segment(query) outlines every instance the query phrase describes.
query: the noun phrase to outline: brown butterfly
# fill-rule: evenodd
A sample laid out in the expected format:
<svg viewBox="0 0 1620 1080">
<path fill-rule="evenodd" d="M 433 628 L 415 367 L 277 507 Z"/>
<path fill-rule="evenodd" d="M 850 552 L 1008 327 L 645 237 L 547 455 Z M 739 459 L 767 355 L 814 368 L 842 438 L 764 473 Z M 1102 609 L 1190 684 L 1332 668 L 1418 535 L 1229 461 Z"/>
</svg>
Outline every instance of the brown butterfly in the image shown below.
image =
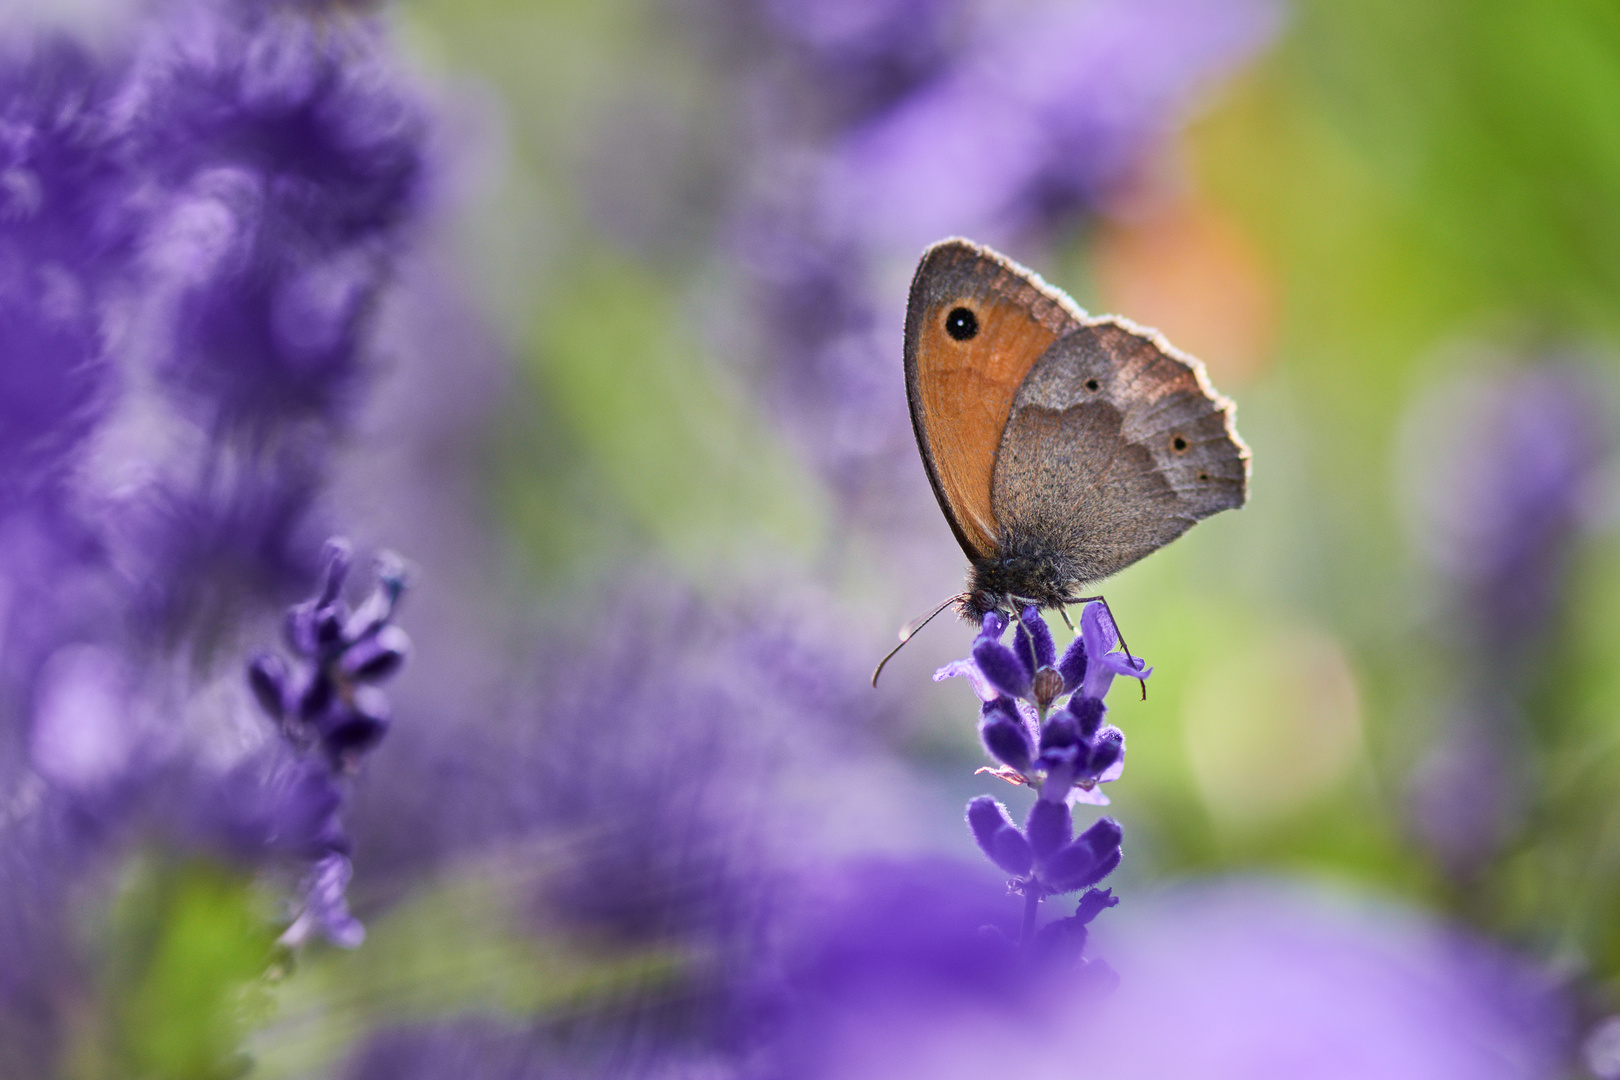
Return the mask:
<svg viewBox="0 0 1620 1080">
<path fill-rule="evenodd" d="M 1250 454 L 1233 426 L 1233 405 L 1213 391 L 1201 362 L 1172 348 L 1162 337 L 1117 316 L 1088 317 L 1069 297 L 1017 263 L 985 247 L 954 237 L 927 249 L 912 282 L 906 320 L 904 364 L 911 415 L 921 457 L 939 504 L 970 562 L 967 592 L 946 602 L 974 621 L 993 610 L 1013 615 L 1027 605 L 1059 608 L 1079 601 L 1081 587 L 1112 575 L 1173 540 L 1198 520 L 1246 502 Z"/>
</svg>

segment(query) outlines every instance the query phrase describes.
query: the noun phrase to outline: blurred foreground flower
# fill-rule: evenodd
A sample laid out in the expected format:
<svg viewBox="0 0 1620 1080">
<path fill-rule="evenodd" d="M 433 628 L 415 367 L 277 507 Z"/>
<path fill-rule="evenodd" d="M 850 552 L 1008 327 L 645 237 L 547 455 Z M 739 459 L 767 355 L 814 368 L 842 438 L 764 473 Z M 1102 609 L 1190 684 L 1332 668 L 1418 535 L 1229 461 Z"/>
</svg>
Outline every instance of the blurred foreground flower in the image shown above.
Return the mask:
<svg viewBox="0 0 1620 1080">
<path fill-rule="evenodd" d="M 1108 1034 L 1095 1051 L 1096 1074 L 1134 1080 L 1197 1076 L 1209 1080 L 1352 1080 L 1369 1077 L 1409 1080 L 1547 1080 L 1568 1075 L 1570 1010 L 1551 977 L 1503 949 L 1391 902 L 1282 880 L 1237 880 L 1167 889 L 1132 905 L 1110 927 L 1109 951 L 1126 975 L 1115 994 L 1101 1004 L 1095 1022 Z"/>
<path fill-rule="evenodd" d="M 381 982 L 376 1009 L 363 993 L 320 1002 L 338 1012 L 337 1034 L 355 1040 L 349 1076 L 438 1077 L 456 1061 L 487 1070 L 532 1068 L 579 1076 L 675 1075 L 734 1066 L 742 1042 L 768 1055 L 761 1014 L 774 1011 L 784 950 L 798 933 L 799 901 L 841 874 L 849 852 L 869 852 L 876 827 L 892 843 L 935 828 L 926 789 L 885 752 L 882 735 L 893 726 L 892 709 L 861 678 L 865 657 L 833 616 L 801 601 L 776 611 L 718 605 L 686 592 L 640 580 L 587 620 L 565 620 L 524 659 L 529 676 L 492 704 L 406 722 L 422 706 L 418 695 L 400 701 L 401 721 L 385 747 L 389 762 L 356 788 L 348 816 L 369 894 L 449 879 L 481 899 L 477 919 L 440 914 L 442 929 L 426 936 L 396 922 L 411 897 L 367 920 L 370 937 L 353 961 L 380 965 Z M 415 993 L 438 994 L 443 983 L 497 1010 L 499 1020 L 471 1015 L 458 997 L 453 1016 L 392 1015 L 386 1004 Z M 969 873 L 984 911 L 1005 908 L 1004 890 L 991 874 Z M 482 902 L 509 888 L 509 923 L 499 938 Z M 950 947 L 973 944 L 985 920 L 975 915 Z M 514 984 L 533 996 L 532 1012 L 511 1013 Z M 425 666 L 445 662 L 425 650 L 410 672 L 420 685 Z M 435 955 L 447 973 L 416 959 Z"/>
<path fill-rule="evenodd" d="M 1253 879 L 1166 888 L 1131 905 L 1109 923 L 1107 949 L 1124 974 L 1107 994 L 1088 968 L 1010 965 L 997 935 L 969 933 L 975 924 L 1011 931 L 1011 921 L 992 884 L 968 867 L 947 861 L 873 861 L 826 868 L 781 906 L 777 956 L 746 988 L 737 1051 L 705 1058 L 704 1076 L 833 1080 L 925 1076 L 948 1080 L 1000 1075 L 1013 1053 L 1019 1075 L 1037 1080 L 1095 1076 L 1133 1080 L 1196 1077 L 1212 1080 L 1356 1080 L 1556 1080 L 1569 1058 L 1569 1009 L 1550 978 L 1501 949 L 1386 901 L 1280 881 Z M 652 1067 L 630 1075 L 661 1075 Z"/>
</svg>

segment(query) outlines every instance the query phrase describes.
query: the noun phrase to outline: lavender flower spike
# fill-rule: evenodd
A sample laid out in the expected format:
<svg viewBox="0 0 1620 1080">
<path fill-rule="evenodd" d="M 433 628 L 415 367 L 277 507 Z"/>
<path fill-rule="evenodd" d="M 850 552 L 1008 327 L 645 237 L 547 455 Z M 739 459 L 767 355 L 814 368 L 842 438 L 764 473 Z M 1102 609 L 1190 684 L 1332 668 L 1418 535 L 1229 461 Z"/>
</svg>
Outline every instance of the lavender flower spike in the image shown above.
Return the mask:
<svg viewBox="0 0 1620 1080">
<path fill-rule="evenodd" d="M 396 554 L 384 553 L 377 559 L 377 582 L 369 597 L 351 612 L 343 598 L 343 588 L 353 561 L 352 550 L 344 540 L 326 544 L 324 569 L 315 596 L 287 610 L 286 637 L 297 657 L 295 665 L 272 653 L 256 657 L 249 666 L 249 681 L 258 702 L 279 727 L 288 745 L 299 756 L 298 783 L 287 784 L 281 807 L 269 810 L 268 818 L 301 822 L 295 833 L 306 840 L 300 853 L 313 861 L 306 875 L 303 909 L 280 940 L 294 947 L 317 931 L 335 945 L 351 949 L 363 942 L 364 929 L 348 910 L 344 892 L 352 871 L 349 840 L 337 818 L 344 796 L 339 783 L 382 738 L 389 727 L 389 704 L 377 685 L 399 671 L 410 651 L 409 638 L 392 621 L 407 580 L 405 564 Z"/>
<path fill-rule="evenodd" d="M 1087 969 L 1094 963 L 1081 958 L 1088 922 L 1114 901 L 1111 893 L 1092 889 L 1118 866 L 1122 856 L 1122 829 L 1112 818 L 1099 818 L 1076 837 L 1072 807 L 1077 803 L 1108 804 L 1098 787 L 1122 775 L 1125 746 L 1124 733 L 1105 722 L 1107 708 L 1103 700 L 1116 674 L 1145 679 L 1151 672 L 1143 661 L 1114 650 L 1120 639 L 1104 604 L 1092 602 L 1082 613 L 1080 634 L 1059 659 L 1048 628 L 1032 606 L 1020 613 L 1011 647 L 999 640 L 1007 628 L 999 616 L 987 615 L 973 645 L 972 657 L 941 668 L 935 679 L 966 674 L 983 700 L 979 732 L 985 749 L 1002 767 L 983 770 L 1010 782 L 1034 787 L 1040 791 L 1022 830 L 1015 826 L 1002 805 L 985 795 L 969 802 L 966 819 L 979 848 L 992 863 L 1012 876 L 1011 888 L 1025 897 L 1021 944 L 1036 955 Z M 1043 897 L 1090 888 L 1075 915 L 1037 930 L 1038 907 Z"/>
</svg>

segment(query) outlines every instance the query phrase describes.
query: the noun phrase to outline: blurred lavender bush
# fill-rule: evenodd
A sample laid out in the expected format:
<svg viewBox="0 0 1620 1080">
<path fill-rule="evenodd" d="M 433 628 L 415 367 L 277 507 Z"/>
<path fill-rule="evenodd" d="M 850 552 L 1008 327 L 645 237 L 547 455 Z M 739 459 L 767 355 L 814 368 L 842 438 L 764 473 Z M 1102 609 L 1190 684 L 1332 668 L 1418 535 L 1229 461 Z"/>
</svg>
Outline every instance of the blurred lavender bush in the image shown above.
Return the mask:
<svg viewBox="0 0 1620 1080">
<path fill-rule="evenodd" d="M 423 194 L 425 128 L 417 96 L 396 73 L 374 20 L 340 5 L 172 2 L 141 11 L 93 46 L 48 23 L 8 27 L 1 94 L 6 205 L 0 225 L 0 413 L 0 700 L 4 715 L 4 987 L 0 994 L 0 1073 L 43 1076 L 64 1068 L 158 1075 L 224 1075 L 247 1015 L 228 1003 L 269 966 L 279 913 L 257 911 L 253 870 L 308 872 L 306 916 L 351 944 L 360 932 L 341 905 L 348 866 L 333 817 L 338 796 L 321 774 L 291 760 L 270 729 L 242 710 L 240 644 L 256 613 L 312 575 L 328 509 L 320 501 L 333 453 L 352 421 L 369 362 L 368 328 Z M 118 930 L 89 952 L 99 911 Z M 328 571 L 328 604 L 343 582 Z"/>
</svg>

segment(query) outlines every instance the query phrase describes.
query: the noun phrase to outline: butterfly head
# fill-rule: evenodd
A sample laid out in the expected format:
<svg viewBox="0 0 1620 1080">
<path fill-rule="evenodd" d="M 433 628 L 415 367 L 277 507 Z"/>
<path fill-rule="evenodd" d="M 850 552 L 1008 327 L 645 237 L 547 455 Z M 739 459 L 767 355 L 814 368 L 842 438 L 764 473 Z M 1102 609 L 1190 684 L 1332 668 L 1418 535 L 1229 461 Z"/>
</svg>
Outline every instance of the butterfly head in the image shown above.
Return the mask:
<svg viewBox="0 0 1620 1080">
<path fill-rule="evenodd" d="M 1040 608 L 1060 607 L 1074 600 L 1073 588 L 1077 578 L 1069 556 L 1029 541 L 1013 542 L 987 557 L 971 559 L 965 598 L 958 607 L 964 618 L 977 623 L 987 612 L 996 611 L 1012 620 L 1026 606 L 1033 604 Z"/>
</svg>

